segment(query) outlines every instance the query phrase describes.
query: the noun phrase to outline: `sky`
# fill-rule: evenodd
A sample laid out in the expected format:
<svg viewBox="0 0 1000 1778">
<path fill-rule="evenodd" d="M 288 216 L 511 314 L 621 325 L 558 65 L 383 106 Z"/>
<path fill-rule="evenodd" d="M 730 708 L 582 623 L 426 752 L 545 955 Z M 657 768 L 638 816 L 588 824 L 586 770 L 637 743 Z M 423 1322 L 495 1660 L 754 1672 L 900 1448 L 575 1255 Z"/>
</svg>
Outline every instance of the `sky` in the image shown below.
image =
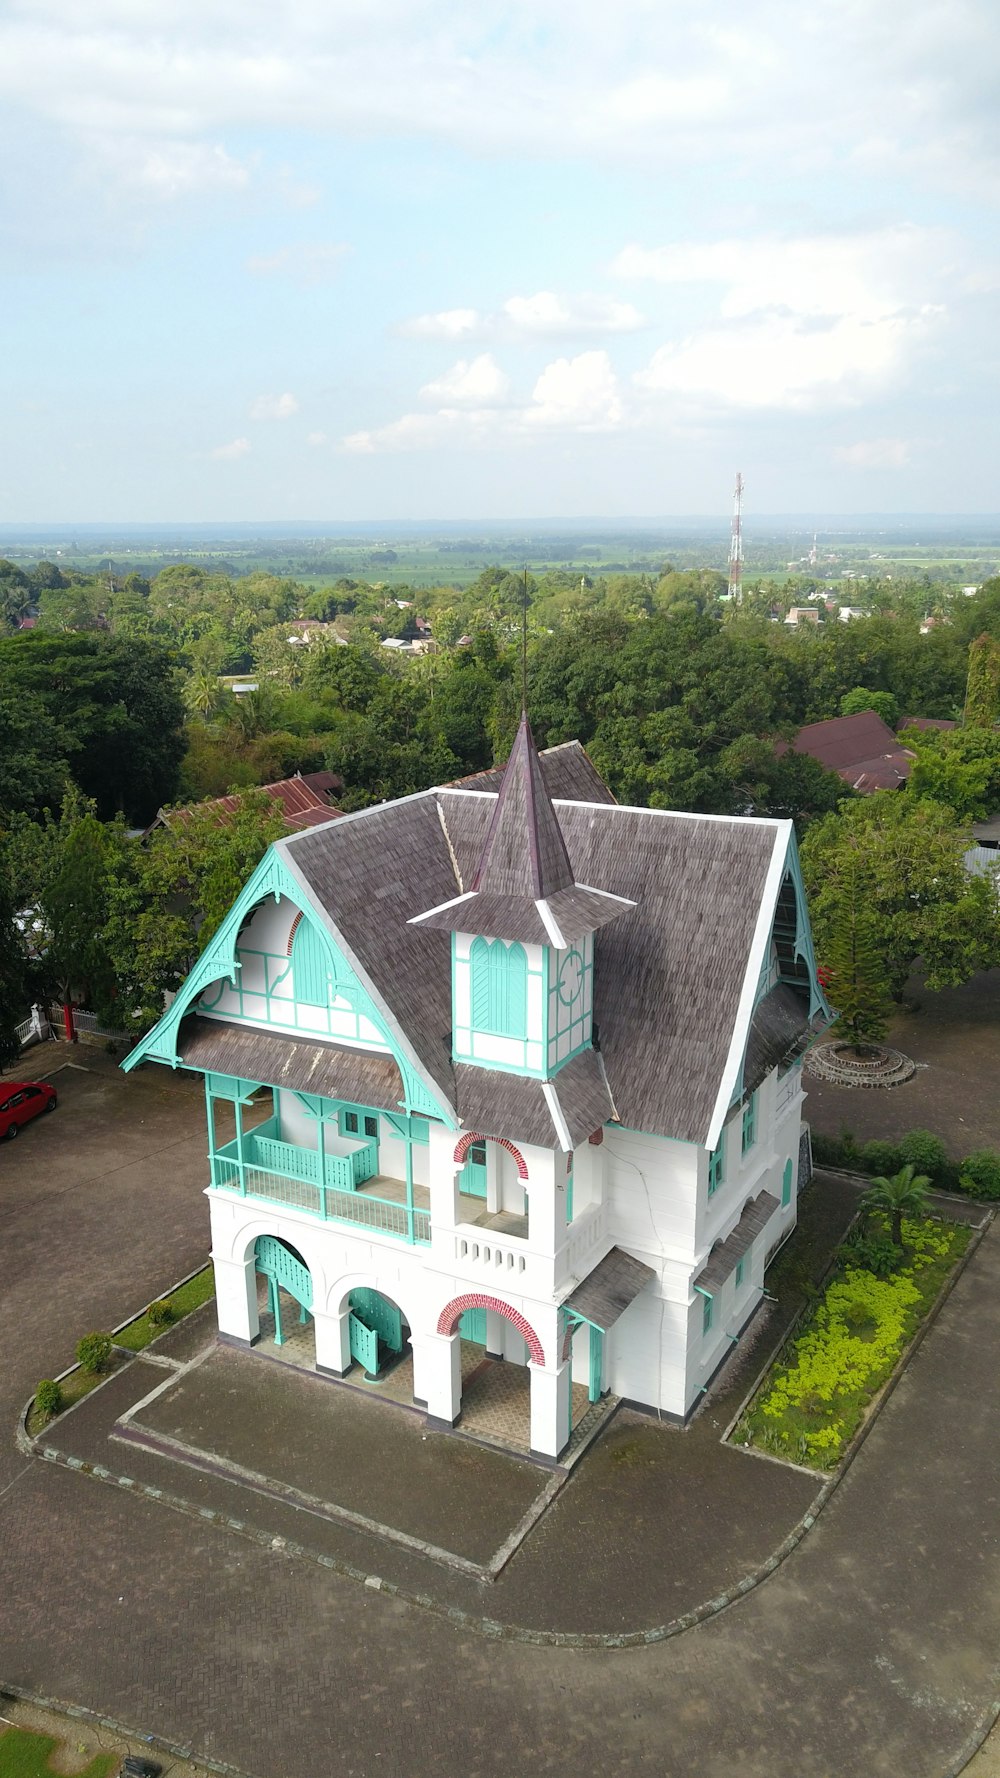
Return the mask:
<svg viewBox="0 0 1000 1778">
<path fill-rule="evenodd" d="M 509 519 L 727 514 L 740 469 L 748 512 L 996 512 L 1000 262 L 1000 38 L 990 0 L 615 0 L 85 0 L 5 0 L 0 7 L 0 346 L 5 424 L 0 437 L 0 522 Z"/>
</svg>

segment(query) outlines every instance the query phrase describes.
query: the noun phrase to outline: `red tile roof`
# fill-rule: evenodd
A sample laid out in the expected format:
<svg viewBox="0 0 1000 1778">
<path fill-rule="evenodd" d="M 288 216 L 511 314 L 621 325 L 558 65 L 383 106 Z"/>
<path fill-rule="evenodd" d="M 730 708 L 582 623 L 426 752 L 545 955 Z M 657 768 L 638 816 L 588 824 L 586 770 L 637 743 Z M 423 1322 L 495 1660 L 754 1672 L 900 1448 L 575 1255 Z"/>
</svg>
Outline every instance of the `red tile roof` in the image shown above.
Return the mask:
<svg viewBox="0 0 1000 1778">
<path fill-rule="evenodd" d="M 913 756 L 873 710 L 810 724 L 800 730 L 791 745 L 794 751 L 810 755 L 864 795 L 880 789 L 895 789 L 905 782 L 912 766 Z"/>
<path fill-rule="evenodd" d="M 330 805 L 329 797 L 342 788 L 342 778 L 330 771 L 320 771 L 269 784 L 261 787 L 274 801 L 281 804 L 283 816 L 289 829 L 297 831 L 322 824 L 338 816 L 342 812 Z M 178 820 L 183 821 L 196 811 L 214 811 L 220 825 L 228 826 L 238 804 L 237 796 L 227 795 L 182 808 L 160 811 L 153 825 L 169 825 Z"/>
</svg>

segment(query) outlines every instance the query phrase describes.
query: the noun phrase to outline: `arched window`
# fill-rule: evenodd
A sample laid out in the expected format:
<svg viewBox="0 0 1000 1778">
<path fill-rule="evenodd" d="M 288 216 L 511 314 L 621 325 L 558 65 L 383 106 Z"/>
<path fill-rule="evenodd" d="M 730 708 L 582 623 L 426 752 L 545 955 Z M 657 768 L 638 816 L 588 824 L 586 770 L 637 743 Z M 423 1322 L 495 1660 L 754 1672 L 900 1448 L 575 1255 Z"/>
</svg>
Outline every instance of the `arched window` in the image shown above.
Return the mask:
<svg viewBox="0 0 1000 1778">
<path fill-rule="evenodd" d="M 508 946 L 502 941 L 475 937 L 470 954 L 472 1024 L 476 1030 L 487 1034 L 523 1039 L 527 1036 L 526 1013 L 527 960 L 523 947 L 516 943 Z"/>
<path fill-rule="evenodd" d="M 308 919 L 302 917 L 297 923 L 292 946 L 292 965 L 294 996 L 299 1004 L 327 1007 L 329 999 L 329 978 L 331 965 L 326 949 L 319 934 Z"/>
</svg>

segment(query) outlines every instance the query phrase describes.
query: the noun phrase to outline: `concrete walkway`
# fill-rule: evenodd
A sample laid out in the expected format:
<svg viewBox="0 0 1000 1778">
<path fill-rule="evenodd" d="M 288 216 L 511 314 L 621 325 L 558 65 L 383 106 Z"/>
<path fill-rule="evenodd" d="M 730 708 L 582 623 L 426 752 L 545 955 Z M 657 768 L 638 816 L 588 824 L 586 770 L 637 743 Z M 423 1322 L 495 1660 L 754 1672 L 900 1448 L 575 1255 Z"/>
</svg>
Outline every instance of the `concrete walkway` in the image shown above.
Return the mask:
<svg viewBox="0 0 1000 1778">
<path fill-rule="evenodd" d="M 506 1778 L 513 1769 L 577 1778 L 582 1771 L 689 1778 L 945 1778 L 1000 1693 L 1000 1529 L 995 1430 L 1000 1403 L 1000 1235 L 993 1225 L 831 1503 L 795 1555 L 742 1602 L 685 1635 L 645 1649 L 590 1653 L 491 1641 L 314 1565 L 21 1455 L 0 1443 L 0 1682 L 82 1705 L 262 1777 Z M 109 1319 L 117 1274 L 126 1273 L 136 1306 L 196 1262 L 204 1243 L 204 1204 L 193 1181 L 204 1140 L 195 1106 L 173 1089 L 169 1107 L 150 1094 L 134 1101 L 150 1115 L 149 1146 L 53 1197 L 26 1159 L 27 1135 L 4 1176 L 4 1215 L 15 1242 L 0 1298 L 3 1406 L 8 1426 L 39 1373 L 66 1363 L 68 1329 Z M 649 1567 L 670 1559 L 671 1516 L 648 1512 Z"/>
</svg>

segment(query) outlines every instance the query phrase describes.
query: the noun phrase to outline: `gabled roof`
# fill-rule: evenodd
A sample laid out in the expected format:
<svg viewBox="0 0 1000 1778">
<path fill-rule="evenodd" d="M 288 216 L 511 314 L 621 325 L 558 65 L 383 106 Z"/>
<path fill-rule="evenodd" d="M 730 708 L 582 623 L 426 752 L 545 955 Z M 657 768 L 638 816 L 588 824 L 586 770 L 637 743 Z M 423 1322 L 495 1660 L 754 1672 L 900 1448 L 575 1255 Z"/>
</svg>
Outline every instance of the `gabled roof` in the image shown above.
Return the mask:
<svg viewBox="0 0 1000 1778">
<path fill-rule="evenodd" d="M 317 771 L 261 786 L 266 795 L 279 806 L 286 825 L 294 830 L 316 825 L 338 817 L 341 812 L 331 805 L 330 797 L 343 788 L 343 781 L 337 774 L 327 771 Z M 183 825 L 195 813 L 211 813 L 219 826 L 229 826 L 238 807 L 238 795 L 227 795 L 184 807 L 160 809 L 151 827 Z"/>
<path fill-rule="evenodd" d="M 792 750 L 812 757 L 856 789 L 866 793 L 885 788 L 897 788 L 908 778 L 914 756 L 905 749 L 899 739 L 875 711 L 871 710 L 814 723 L 802 728 L 791 744 Z"/>
<path fill-rule="evenodd" d="M 620 916 L 632 903 L 617 896 L 600 892 L 576 881 L 527 717 L 524 713 L 493 804 L 482 850 L 464 892 L 413 917 L 413 924 L 562 948 Z"/>
<path fill-rule="evenodd" d="M 595 948 L 595 1039 L 616 1118 L 628 1127 L 712 1146 L 738 1084 L 762 967 L 769 945 L 775 905 L 794 843 L 790 822 L 624 808 L 616 804 L 556 801 L 555 808 L 574 879 L 635 903 L 603 931 Z M 451 942 L 448 932 L 413 922 L 414 915 L 464 895 L 475 874 L 491 823 L 495 799 L 486 793 L 444 788 L 366 810 L 276 843 L 276 850 L 357 968 L 369 979 L 394 1029 L 401 1033 L 437 1095 L 463 1120 L 462 1098 L 474 1085 L 451 1064 Z M 511 1105 L 511 1126 L 481 1133 L 528 1140 Z M 468 1074 L 488 1074 L 498 1119 L 502 1114 L 495 1084 L 510 1077 L 469 1069 Z"/>
</svg>

